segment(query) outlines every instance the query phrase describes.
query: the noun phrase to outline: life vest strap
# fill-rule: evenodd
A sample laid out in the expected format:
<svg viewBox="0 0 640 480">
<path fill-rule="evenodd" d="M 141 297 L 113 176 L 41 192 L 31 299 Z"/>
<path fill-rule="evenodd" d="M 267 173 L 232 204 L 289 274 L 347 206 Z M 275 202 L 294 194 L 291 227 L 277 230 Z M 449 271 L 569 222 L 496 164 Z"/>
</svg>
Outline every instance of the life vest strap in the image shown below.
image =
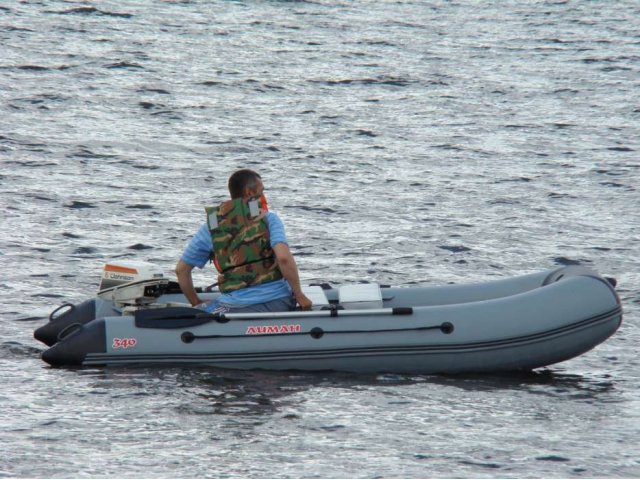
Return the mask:
<svg viewBox="0 0 640 480">
<path fill-rule="evenodd" d="M 256 263 L 263 262 L 267 260 L 273 260 L 275 259 L 275 255 L 273 255 L 268 257 L 264 257 L 254 260 L 250 261 L 237 265 L 229 267 L 221 271 L 220 273 L 224 274 L 226 272 L 241 268 L 242 267 Z"/>
</svg>

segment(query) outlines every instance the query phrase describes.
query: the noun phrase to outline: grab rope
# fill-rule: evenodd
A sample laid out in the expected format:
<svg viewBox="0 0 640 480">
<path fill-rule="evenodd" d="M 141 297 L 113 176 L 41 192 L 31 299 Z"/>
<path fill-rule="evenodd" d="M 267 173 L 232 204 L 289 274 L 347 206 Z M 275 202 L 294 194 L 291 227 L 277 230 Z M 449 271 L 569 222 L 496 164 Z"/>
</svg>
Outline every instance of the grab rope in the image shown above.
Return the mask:
<svg viewBox="0 0 640 480">
<path fill-rule="evenodd" d="M 239 334 L 229 335 L 196 335 L 188 331 L 181 333 L 181 339 L 183 343 L 191 343 L 197 339 L 239 338 L 246 338 L 250 337 L 257 338 L 267 336 L 271 337 L 280 336 L 302 336 L 309 335 L 315 339 L 320 339 L 326 334 L 350 334 L 373 333 L 385 333 L 411 331 L 416 331 L 439 330 L 446 335 L 451 334 L 454 330 L 454 325 L 449 322 L 444 322 L 439 325 L 418 327 L 391 329 L 367 330 L 340 330 L 326 331 L 319 327 L 315 327 L 306 332 L 281 332 L 267 333 L 256 335 Z"/>
</svg>

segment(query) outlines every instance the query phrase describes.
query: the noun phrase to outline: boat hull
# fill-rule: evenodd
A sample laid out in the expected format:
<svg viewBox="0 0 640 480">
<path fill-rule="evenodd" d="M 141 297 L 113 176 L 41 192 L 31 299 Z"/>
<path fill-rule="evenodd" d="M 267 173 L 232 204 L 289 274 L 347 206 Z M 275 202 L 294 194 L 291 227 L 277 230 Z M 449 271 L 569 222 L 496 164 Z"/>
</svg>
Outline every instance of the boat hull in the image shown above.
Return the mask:
<svg viewBox="0 0 640 480">
<path fill-rule="evenodd" d="M 310 371 L 331 370 L 361 373 L 387 372 L 424 374 L 439 373 L 502 372 L 528 370 L 564 361 L 589 351 L 614 333 L 622 322 L 622 311 L 618 297 L 610 283 L 595 274 L 568 270 L 559 275 L 557 271 L 536 277 L 537 288 L 517 288 L 505 295 L 487 295 L 482 299 L 477 299 L 477 290 L 467 289 L 466 301 L 454 302 L 454 295 L 445 296 L 440 304 L 411 297 L 411 289 L 389 289 L 383 310 L 367 311 L 286 312 L 269 316 L 245 314 L 214 317 L 193 309 L 155 311 L 152 315 L 110 316 L 80 324 L 43 354 L 43 359 L 53 365 L 142 365 L 195 364 L 237 369 L 302 370 Z"/>
</svg>

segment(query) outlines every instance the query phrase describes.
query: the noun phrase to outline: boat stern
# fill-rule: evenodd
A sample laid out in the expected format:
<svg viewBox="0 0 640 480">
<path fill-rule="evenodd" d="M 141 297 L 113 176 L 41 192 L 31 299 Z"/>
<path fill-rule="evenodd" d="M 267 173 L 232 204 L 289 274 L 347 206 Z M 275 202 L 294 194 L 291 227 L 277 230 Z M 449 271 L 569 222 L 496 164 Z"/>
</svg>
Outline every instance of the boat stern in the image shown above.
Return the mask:
<svg viewBox="0 0 640 480">
<path fill-rule="evenodd" d="M 62 366 L 81 366 L 89 353 L 106 353 L 106 345 L 105 320 L 101 318 L 92 321 L 85 325 L 76 324 L 70 325 L 65 334 L 60 340 L 42 354 L 42 359 L 50 365 L 55 367 Z"/>
<path fill-rule="evenodd" d="M 66 303 L 55 309 L 49 317 L 49 322 L 34 331 L 34 338 L 42 342 L 48 346 L 51 346 L 58 342 L 58 336 L 69 326 L 75 324 L 84 324 L 94 319 L 96 315 L 96 303 L 95 299 L 91 299 L 76 305 L 70 303 Z"/>
</svg>

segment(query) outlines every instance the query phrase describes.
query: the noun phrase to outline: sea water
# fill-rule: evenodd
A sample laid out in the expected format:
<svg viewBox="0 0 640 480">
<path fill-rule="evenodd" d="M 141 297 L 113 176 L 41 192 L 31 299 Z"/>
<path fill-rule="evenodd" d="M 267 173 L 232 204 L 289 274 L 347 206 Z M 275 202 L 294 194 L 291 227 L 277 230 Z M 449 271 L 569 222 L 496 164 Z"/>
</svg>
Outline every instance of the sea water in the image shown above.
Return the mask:
<svg viewBox="0 0 640 480">
<path fill-rule="evenodd" d="M 639 372 L 640 254 L 640 3 L 633 1 L 307 1 L 3 1 L 0 10 L 0 476 L 21 477 L 639 477 L 640 379 Z M 492 280 L 564 265 L 580 264 L 617 278 L 626 320 L 614 337 L 579 358 L 520 376 L 360 376 L 332 373 L 237 371 L 209 368 L 124 368 L 52 369 L 38 358 L 45 347 L 31 337 L 54 307 L 94 296 L 105 261 L 127 259 L 154 262 L 170 277 L 183 247 L 204 220 L 204 205 L 225 200 L 227 176 L 245 166 L 262 174 L 271 208 L 282 217 L 304 282 L 354 283 L 363 280 L 403 286 Z M 211 267 L 195 273 L 196 284 L 209 285 L 216 277 Z"/>
</svg>

